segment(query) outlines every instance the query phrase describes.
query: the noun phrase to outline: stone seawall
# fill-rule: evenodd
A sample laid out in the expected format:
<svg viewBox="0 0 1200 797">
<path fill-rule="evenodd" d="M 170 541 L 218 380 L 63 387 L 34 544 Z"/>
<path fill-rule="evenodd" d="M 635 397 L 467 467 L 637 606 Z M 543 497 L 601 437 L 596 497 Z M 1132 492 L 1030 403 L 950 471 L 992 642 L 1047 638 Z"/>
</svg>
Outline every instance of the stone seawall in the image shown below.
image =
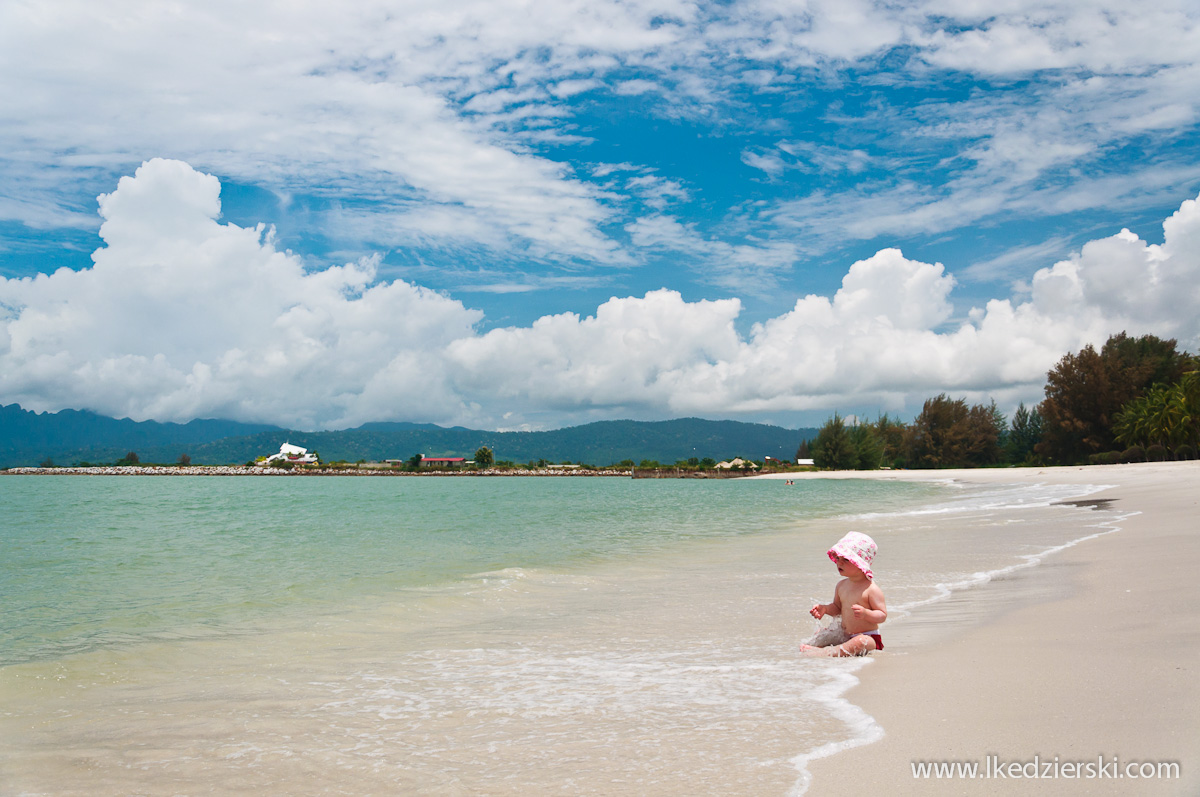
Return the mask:
<svg viewBox="0 0 1200 797">
<path fill-rule="evenodd" d="M 492 476 L 603 477 L 631 477 L 631 470 L 557 469 L 526 469 L 434 470 L 412 471 L 347 468 L 302 468 L 288 469 L 241 466 L 99 466 L 95 467 L 19 467 L 0 470 L 0 475 L 49 475 L 160 476 L 340 476 L 431 477 L 442 476 L 465 477 Z"/>
</svg>

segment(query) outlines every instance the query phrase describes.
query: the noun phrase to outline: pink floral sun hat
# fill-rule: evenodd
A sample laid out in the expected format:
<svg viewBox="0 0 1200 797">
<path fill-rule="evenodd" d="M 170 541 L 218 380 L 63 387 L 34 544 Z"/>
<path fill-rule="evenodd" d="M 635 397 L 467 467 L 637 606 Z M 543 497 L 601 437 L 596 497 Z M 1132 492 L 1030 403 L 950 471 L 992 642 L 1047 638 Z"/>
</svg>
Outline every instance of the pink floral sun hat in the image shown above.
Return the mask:
<svg viewBox="0 0 1200 797">
<path fill-rule="evenodd" d="M 827 555 L 836 564 L 837 556 L 842 556 L 863 572 L 867 578 L 873 580 L 873 573 L 871 569 L 871 564 L 877 551 L 877 544 L 868 536 L 859 532 L 851 532 L 846 535 L 827 551 Z"/>
</svg>

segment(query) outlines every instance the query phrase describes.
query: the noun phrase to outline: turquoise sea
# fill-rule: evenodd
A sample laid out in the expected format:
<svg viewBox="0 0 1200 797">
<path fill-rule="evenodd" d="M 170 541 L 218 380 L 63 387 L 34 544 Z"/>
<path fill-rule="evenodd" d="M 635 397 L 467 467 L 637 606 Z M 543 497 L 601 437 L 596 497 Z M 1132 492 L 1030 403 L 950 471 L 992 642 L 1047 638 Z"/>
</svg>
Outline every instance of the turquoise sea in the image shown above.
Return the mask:
<svg viewBox="0 0 1200 797">
<path fill-rule="evenodd" d="M 928 485 L 810 482 L 785 490 L 775 482 L 663 480 L 567 477 L 458 478 L 10 477 L 0 482 L 0 592 L 6 600 L 0 621 L 0 665 L 49 658 L 148 639 L 215 633 L 265 621 L 277 613 L 335 611 L 343 604 L 408 588 L 448 584 L 472 575 L 511 568 L 568 570 L 670 550 L 696 539 L 745 536 L 789 528 L 802 519 L 919 502 L 932 492 Z"/>
<path fill-rule="evenodd" d="M 679 480 L 567 477 L 212 477 L 0 476 L 0 783 L 15 793 L 563 794 L 802 793 L 808 758 L 869 741 L 881 732 L 871 718 L 840 697 L 865 662 L 801 660 L 795 647 L 815 629 L 806 608 L 831 596 L 836 574 L 823 551 L 850 528 L 869 531 L 880 544 L 877 572 L 892 609 L 884 635 L 892 652 L 917 638 L 904 620 L 948 596 L 1098 532 L 1094 514 L 1052 505 L 1093 488 L 859 481 Z"/>
</svg>

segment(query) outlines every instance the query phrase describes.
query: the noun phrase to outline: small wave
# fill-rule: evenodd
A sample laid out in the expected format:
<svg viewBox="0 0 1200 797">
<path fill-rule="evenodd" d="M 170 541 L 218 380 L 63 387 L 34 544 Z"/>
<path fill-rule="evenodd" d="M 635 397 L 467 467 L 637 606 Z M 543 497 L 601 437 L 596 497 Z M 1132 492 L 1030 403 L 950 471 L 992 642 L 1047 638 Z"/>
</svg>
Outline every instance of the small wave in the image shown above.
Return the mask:
<svg viewBox="0 0 1200 797">
<path fill-rule="evenodd" d="M 531 570 L 519 567 L 509 567 L 498 570 L 476 573 L 465 576 L 466 579 L 475 580 L 490 580 L 494 579 L 507 580 L 520 580 L 528 578 L 534 573 Z"/>
<path fill-rule="evenodd" d="M 990 485 L 976 489 L 971 489 L 963 495 L 952 500 L 889 512 L 873 512 L 843 516 L 841 520 L 875 520 L 888 518 L 930 516 L 1047 507 L 1067 500 L 1083 498 L 1108 489 L 1115 485 L 1097 484 L 1073 485 L 1036 483 L 1015 485 Z M 947 485 L 962 488 L 961 483 L 943 482 Z"/>
<path fill-rule="evenodd" d="M 828 757 L 847 750 L 871 744 L 884 738 L 885 732 L 875 719 L 861 708 L 842 696 L 860 681 L 854 673 L 871 663 L 871 658 L 864 657 L 848 661 L 840 659 L 822 663 L 829 669 L 832 678 L 829 682 L 813 690 L 809 696 L 826 707 L 830 714 L 842 722 L 850 731 L 849 738 L 824 744 L 808 752 L 796 756 L 790 760 L 800 775 L 789 793 L 789 797 L 798 797 L 806 793 L 812 782 L 812 776 L 808 766 L 812 761 Z"/>
<path fill-rule="evenodd" d="M 813 731 L 812 721 L 834 721 L 839 728 L 849 728 L 850 738 L 836 742 L 843 747 L 869 743 L 881 733 L 870 717 L 841 697 L 857 680 L 850 674 L 867 662 L 802 660 L 776 650 L 693 640 L 688 644 L 646 648 L 634 640 L 597 650 L 553 643 L 410 652 L 383 669 L 367 668 L 322 685 L 327 698 L 310 715 L 322 724 L 355 727 L 354 742 L 388 753 L 399 735 L 419 747 L 422 766 L 438 772 L 504 744 L 519 742 L 532 757 L 509 761 L 494 760 L 486 777 L 520 779 L 543 766 L 552 770 L 566 753 L 578 755 L 580 744 L 609 752 L 635 748 L 643 763 L 662 775 L 669 771 L 680 746 L 688 746 L 702 783 L 722 783 L 721 739 L 744 741 L 757 737 L 763 724 L 803 737 Z M 759 749 L 752 765 L 789 767 L 779 772 L 791 782 L 794 753 L 777 742 L 772 749 Z M 422 747 L 432 728 L 438 729 L 435 743 Z M 456 742 L 445 746 L 445 733 Z"/>
<path fill-rule="evenodd" d="M 481 572 L 464 576 L 466 582 L 507 585 L 519 582 L 537 583 L 555 585 L 583 585 L 596 583 L 597 578 L 580 573 L 572 573 L 539 569 L 515 567 L 509 567 L 498 570 Z"/>
<path fill-rule="evenodd" d="M 952 582 L 941 582 L 932 586 L 936 593 L 928 598 L 897 605 L 893 609 L 893 613 L 903 616 L 910 614 L 914 609 L 948 599 L 954 592 L 981 586 L 996 578 L 1037 565 L 1047 557 L 1072 547 L 1080 543 L 1113 533 L 1121 529 L 1120 522 L 1141 512 L 1127 512 L 1088 527 L 1104 529 L 1031 554 L 1023 554 L 1018 557 L 1021 561 L 993 570 L 977 572 L 967 578 Z M 1088 511 L 1075 508 L 1069 511 Z"/>
</svg>

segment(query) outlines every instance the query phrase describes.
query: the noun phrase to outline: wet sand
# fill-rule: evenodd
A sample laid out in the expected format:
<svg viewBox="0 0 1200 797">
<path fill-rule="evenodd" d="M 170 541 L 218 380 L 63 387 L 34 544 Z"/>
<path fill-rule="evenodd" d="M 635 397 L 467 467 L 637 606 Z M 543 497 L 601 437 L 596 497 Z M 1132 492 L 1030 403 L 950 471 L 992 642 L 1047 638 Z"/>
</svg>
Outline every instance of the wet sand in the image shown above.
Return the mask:
<svg viewBox="0 0 1200 797">
<path fill-rule="evenodd" d="M 812 762 L 810 795 L 871 794 L 1049 794 L 1194 795 L 1200 793 L 1200 663 L 1200 594 L 1196 572 L 1200 558 L 1200 461 L 1090 467 L 872 473 L 867 478 L 952 479 L 967 482 L 1101 483 L 1115 485 L 1092 497 L 1097 517 L 1122 515 L 1117 532 L 1091 539 L 1049 557 L 1040 564 L 956 595 L 954 600 L 925 607 L 889 626 L 888 649 L 858 675 L 862 682 L 845 696 L 877 719 L 885 734 L 881 741 Z M 1059 778 L 1033 780 L 1013 777 L 922 779 L 913 776 L 914 761 L 978 762 L 982 776 L 992 755 L 1011 773 L 1013 763 L 1030 773 L 1036 755 L 1042 777 L 1053 775 L 1057 756 Z M 1131 763 L 1179 762 L 1180 778 L 1130 778 L 1124 768 Z M 1104 765 L 1102 778 L 1083 778 L 1062 764 L 1078 761 Z"/>
</svg>

